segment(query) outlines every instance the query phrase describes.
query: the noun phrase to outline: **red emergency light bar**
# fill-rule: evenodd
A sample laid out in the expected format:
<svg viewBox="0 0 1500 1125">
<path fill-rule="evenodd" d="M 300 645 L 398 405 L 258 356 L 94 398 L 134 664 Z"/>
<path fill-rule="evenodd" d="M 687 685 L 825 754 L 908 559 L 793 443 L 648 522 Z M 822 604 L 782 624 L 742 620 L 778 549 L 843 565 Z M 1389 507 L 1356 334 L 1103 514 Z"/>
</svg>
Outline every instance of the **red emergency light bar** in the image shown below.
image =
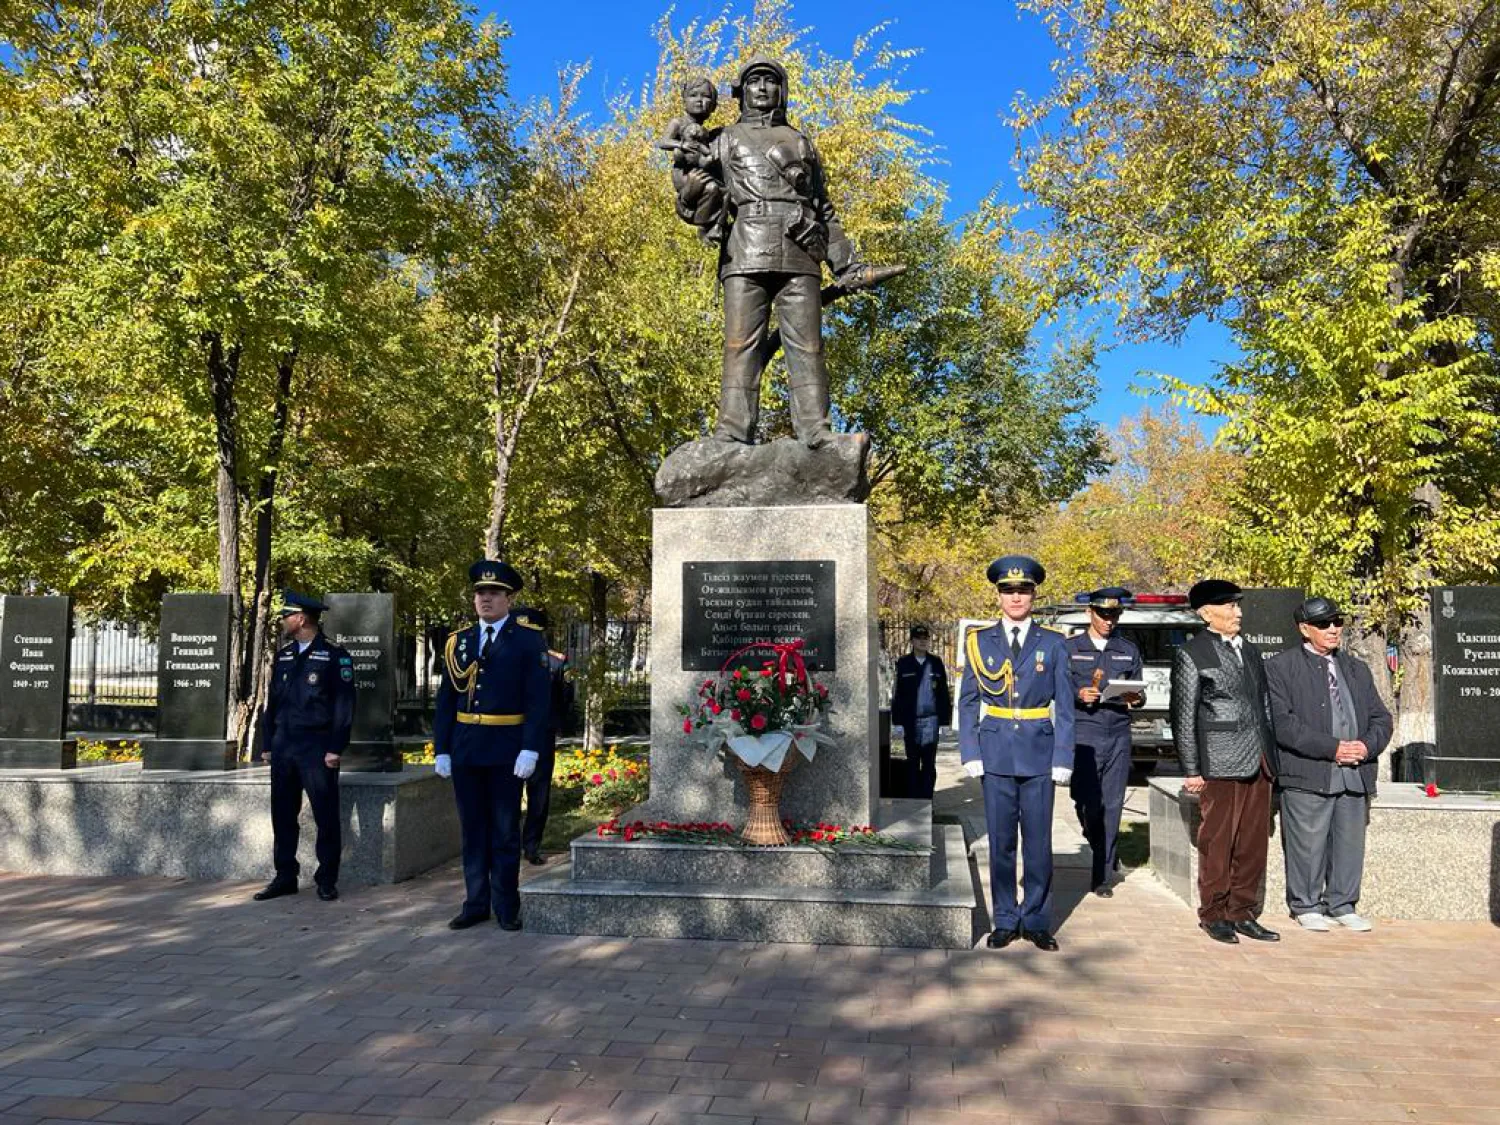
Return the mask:
<svg viewBox="0 0 1500 1125">
<path fill-rule="evenodd" d="M 1134 597 L 1134 603 L 1138 605 L 1184 605 L 1189 603 L 1186 595 L 1178 594 L 1139 594 Z"/>
</svg>

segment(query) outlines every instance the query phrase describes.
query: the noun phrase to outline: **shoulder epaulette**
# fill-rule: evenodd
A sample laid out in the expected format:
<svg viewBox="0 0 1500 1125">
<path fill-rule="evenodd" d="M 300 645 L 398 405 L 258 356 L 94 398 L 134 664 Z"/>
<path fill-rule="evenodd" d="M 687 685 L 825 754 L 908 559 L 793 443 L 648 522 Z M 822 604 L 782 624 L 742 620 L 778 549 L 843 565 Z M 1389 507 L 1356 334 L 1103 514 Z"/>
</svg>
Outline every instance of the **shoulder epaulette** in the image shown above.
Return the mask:
<svg viewBox="0 0 1500 1125">
<path fill-rule="evenodd" d="M 1053 625 L 1045 624 L 1040 624 L 1042 629 L 1055 633 L 1067 639 L 1068 634 L 1065 628 Z"/>
<path fill-rule="evenodd" d="M 449 638 L 455 637 L 461 633 L 465 632 L 471 626 L 464 626 L 451 631 L 448 635 Z"/>
<path fill-rule="evenodd" d="M 542 627 L 526 619 L 520 619 L 516 622 L 521 626 L 539 632 L 544 632 Z"/>
</svg>

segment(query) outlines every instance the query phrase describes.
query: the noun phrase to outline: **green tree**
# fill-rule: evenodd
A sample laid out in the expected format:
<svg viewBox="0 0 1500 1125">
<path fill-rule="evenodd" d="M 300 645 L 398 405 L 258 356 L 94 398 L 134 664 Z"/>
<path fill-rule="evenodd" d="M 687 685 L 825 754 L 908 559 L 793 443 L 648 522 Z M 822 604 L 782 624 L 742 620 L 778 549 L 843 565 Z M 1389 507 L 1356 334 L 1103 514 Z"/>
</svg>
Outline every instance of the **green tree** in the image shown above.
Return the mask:
<svg viewBox="0 0 1500 1125">
<path fill-rule="evenodd" d="M 1227 418 L 1223 441 L 1248 457 L 1235 495 L 1242 557 L 1255 577 L 1307 585 L 1354 599 L 1370 634 L 1367 655 L 1383 654 L 1385 638 L 1399 642 L 1403 667 L 1397 745 L 1431 743 L 1430 626 L 1424 591 L 1434 582 L 1493 580 L 1500 527 L 1496 505 L 1496 325 L 1500 246 L 1500 7 L 1483 0 L 1416 5 L 1135 0 L 1036 0 L 1026 6 L 1049 23 L 1062 55 L 1051 94 L 1017 106 L 1027 186 L 1052 214 L 1034 253 L 1061 298 L 1110 301 L 1137 335 L 1177 335 L 1195 315 L 1223 317 L 1247 356 L 1208 388 L 1174 387 L 1192 406 Z"/>
</svg>

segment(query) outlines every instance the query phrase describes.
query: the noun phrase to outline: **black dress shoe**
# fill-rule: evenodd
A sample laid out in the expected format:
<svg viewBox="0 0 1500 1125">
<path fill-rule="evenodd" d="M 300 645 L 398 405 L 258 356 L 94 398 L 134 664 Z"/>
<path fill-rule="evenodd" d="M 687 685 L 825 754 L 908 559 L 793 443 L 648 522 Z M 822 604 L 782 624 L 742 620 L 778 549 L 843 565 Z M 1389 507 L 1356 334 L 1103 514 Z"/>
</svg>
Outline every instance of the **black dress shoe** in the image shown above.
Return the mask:
<svg viewBox="0 0 1500 1125">
<path fill-rule="evenodd" d="M 1279 934 L 1263 926 L 1256 920 L 1250 920 L 1233 922 L 1233 929 L 1239 934 L 1253 940 L 1267 942 L 1277 942 L 1281 939 Z"/>
<path fill-rule="evenodd" d="M 261 891 L 254 894 L 253 899 L 257 901 L 265 901 L 284 896 L 298 893 L 298 885 L 293 881 L 274 880 Z"/>
<path fill-rule="evenodd" d="M 488 912 L 471 913 L 461 912 L 448 922 L 448 928 L 455 930 L 461 930 L 469 928 L 485 921 L 490 917 Z"/>
<path fill-rule="evenodd" d="M 1057 951 L 1059 947 L 1057 942 L 1051 933 L 1046 930 L 1038 930 L 1034 931 L 1027 931 L 1024 936 L 1037 948 L 1044 951 Z"/>
<path fill-rule="evenodd" d="M 522 928 L 522 922 L 519 916 L 513 919 L 498 919 L 499 929 L 510 932 L 520 931 Z"/>
<path fill-rule="evenodd" d="M 335 885 L 330 884 L 326 885 L 319 885 L 317 889 L 317 896 L 320 901 L 336 901 L 339 897 L 339 893 Z"/>
<path fill-rule="evenodd" d="M 1102 884 L 1091 889 L 1095 896 L 1103 898 L 1112 898 L 1114 893 L 1112 888 L 1106 884 Z"/>
<path fill-rule="evenodd" d="M 537 851 L 525 852 L 525 857 L 528 863 L 534 865 L 543 865 L 547 862 Z"/>
<path fill-rule="evenodd" d="M 1199 923 L 1200 927 L 1215 941 L 1231 944 L 1238 943 L 1235 924 L 1224 920 Z"/>
<path fill-rule="evenodd" d="M 1018 928 L 1004 931 L 996 930 L 990 933 L 986 941 L 987 947 L 993 949 L 1004 948 L 1019 938 L 1022 934 Z"/>
</svg>

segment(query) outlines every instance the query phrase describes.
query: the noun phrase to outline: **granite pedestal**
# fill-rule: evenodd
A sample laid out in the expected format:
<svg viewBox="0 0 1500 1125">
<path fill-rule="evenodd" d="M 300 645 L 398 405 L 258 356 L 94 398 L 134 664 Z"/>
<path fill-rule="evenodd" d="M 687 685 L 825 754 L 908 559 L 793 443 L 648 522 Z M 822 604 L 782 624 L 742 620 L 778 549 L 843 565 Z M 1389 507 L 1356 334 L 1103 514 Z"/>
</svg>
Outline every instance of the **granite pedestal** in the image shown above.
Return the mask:
<svg viewBox="0 0 1500 1125">
<path fill-rule="evenodd" d="M 748 805 L 739 768 L 722 753 L 710 752 L 684 733 L 677 705 L 689 703 L 735 649 L 748 641 L 806 639 L 812 675 L 829 688 L 832 711 L 826 729 L 833 742 L 818 748 L 813 762 L 798 759 L 786 779 L 780 811 L 793 821 L 870 825 L 905 842 L 906 848 L 739 847 L 580 837 L 572 842 L 570 861 L 521 886 L 525 926 L 539 932 L 968 949 L 975 940 L 976 887 L 959 827 L 933 825 L 930 802 L 879 800 L 878 658 L 868 515 L 862 504 L 830 504 L 795 507 L 657 509 L 654 526 L 653 576 L 651 792 L 645 806 L 623 813 L 620 820 L 744 823 Z M 768 654 L 761 650 L 743 658 L 754 670 Z"/>
<path fill-rule="evenodd" d="M 1430 799 L 1416 786 L 1394 783 L 1383 786 L 1371 806 L 1359 913 L 1375 919 L 1452 920 L 1488 920 L 1500 923 L 1500 801 L 1475 796 L 1446 794 Z M 1188 904 L 1197 908 L 1198 855 L 1195 843 L 1200 819 L 1198 799 L 1181 792 L 1182 778 L 1153 778 L 1150 783 L 1151 865 L 1158 878 Z M 1273 924 L 1288 917 L 1285 896 L 1285 861 L 1278 817 L 1273 823 L 1264 888 L 1264 918 Z"/>
<path fill-rule="evenodd" d="M 137 762 L 78 770 L 0 770 L 0 870 L 26 874 L 115 876 L 148 875 L 206 880 L 268 880 L 273 873 L 268 767 L 252 767 L 230 772 L 143 770 Z M 407 879 L 458 856 L 459 832 L 450 783 L 436 777 L 428 766 L 400 772 L 345 775 L 340 780 L 343 850 L 341 885 L 389 883 Z M 304 803 L 298 853 L 308 882 L 315 866 L 312 814 Z"/>
</svg>

